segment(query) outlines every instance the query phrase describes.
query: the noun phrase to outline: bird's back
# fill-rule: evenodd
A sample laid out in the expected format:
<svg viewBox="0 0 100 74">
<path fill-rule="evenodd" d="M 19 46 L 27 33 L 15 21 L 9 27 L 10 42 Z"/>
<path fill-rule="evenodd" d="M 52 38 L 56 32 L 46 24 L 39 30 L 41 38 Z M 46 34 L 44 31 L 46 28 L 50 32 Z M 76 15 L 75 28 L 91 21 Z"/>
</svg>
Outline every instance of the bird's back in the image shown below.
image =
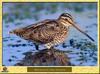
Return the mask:
<svg viewBox="0 0 100 74">
<path fill-rule="evenodd" d="M 62 36 L 62 35 L 66 35 L 67 33 L 67 28 L 63 25 L 61 25 L 58 21 L 54 20 L 48 20 L 50 19 L 46 20 L 45 20 L 41 22 L 31 25 L 28 26 L 23 28 L 18 29 L 18 32 L 17 29 L 15 34 L 25 39 L 39 43 L 40 43 L 44 44 L 49 43 L 55 40 L 56 39 L 58 39 L 56 37 L 58 36 L 60 38 L 59 36 L 63 37 Z"/>
</svg>

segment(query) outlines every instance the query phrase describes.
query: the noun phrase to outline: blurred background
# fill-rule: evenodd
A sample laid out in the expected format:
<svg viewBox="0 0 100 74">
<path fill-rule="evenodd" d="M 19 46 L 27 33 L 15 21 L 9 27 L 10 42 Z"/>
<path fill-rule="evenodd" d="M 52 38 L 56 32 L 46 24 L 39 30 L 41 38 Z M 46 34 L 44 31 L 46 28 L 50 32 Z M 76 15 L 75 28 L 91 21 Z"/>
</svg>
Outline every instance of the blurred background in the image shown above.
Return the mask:
<svg viewBox="0 0 100 74">
<path fill-rule="evenodd" d="M 30 51 L 34 53 L 35 52 L 37 52 L 37 50 L 35 50 L 34 46 L 32 43 L 25 40 L 15 35 L 10 35 L 9 32 L 10 31 L 16 28 L 18 28 L 26 26 L 31 24 L 36 23 L 45 19 L 56 19 L 63 13 L 68 13 L 72 15 L 76 23 L 86 32 L 96 41 L 94 42 L 90 41 L 90 40 L 74 28 L 70 28 L 69 36 L 68 37 L 64 43 L 54 47 L 57 48 L 61 50 L 67 51 L 67 53 L 66 53 L 70 59 L 70 62 L 76 66 L 96 66 L 97 64 L 97 35 L 98 37 L 97 32 L 97 3 L 3 3 L 3 65 L 8 66 L 12 66 L 16 64 L 17 63 L 22 60 L 25 55 L 24 53 L 30 52 Z M 41 50 L 45 47 L 41 46 L 40 45 L 40 50 Z"/>
</svg>

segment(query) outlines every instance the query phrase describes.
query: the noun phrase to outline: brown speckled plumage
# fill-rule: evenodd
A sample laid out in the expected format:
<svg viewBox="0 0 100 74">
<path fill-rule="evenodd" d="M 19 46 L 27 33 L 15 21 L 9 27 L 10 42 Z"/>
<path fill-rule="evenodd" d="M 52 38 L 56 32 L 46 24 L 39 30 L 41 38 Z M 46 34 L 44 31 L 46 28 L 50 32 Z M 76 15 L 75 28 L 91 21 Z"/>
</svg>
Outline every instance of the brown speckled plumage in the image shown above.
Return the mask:
<svg viewBox="0 0 100 74">
<path fill-rule="evenodd" d="M 68 34 L 69 28 L 71 26 L 73 26 L 81 32 L 87 36 L 93 41 L 93 39 L 80 29 L 78 29 L 80 28 L 76 26 L 71 15 L 67 13 L 63 13 L 59 18 L 54 20 L 48 19 L 38 23 L 34 24 L 21 28 L 13 30 L 11 33 L 13 33 L 27 40 L 33 41 L 34 42 L 38 44 L 45 44 L 46 47 L 49 48 L 60 43 L 64 42 L 64 41 L 66 38 Z"/>
</svg>

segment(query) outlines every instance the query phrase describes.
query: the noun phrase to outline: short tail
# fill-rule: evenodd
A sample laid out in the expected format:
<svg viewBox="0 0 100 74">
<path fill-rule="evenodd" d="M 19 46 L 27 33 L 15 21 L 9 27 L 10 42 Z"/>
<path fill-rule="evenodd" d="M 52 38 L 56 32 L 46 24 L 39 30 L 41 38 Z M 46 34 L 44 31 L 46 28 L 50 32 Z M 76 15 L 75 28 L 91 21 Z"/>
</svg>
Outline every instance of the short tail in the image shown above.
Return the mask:
<svg viewBox="0 0 100 74">
<path fill-rule="evenodd" d="M 9 31 L 9 34 L 16 34 L 21 32 L 21 30 L 19 29 L 15 29 L 11 31 Z"/>
<path fill-rule="evenodd" d="M 14 31 L 9 31 L 9 34 L 14 34 Z"/>
</svg>

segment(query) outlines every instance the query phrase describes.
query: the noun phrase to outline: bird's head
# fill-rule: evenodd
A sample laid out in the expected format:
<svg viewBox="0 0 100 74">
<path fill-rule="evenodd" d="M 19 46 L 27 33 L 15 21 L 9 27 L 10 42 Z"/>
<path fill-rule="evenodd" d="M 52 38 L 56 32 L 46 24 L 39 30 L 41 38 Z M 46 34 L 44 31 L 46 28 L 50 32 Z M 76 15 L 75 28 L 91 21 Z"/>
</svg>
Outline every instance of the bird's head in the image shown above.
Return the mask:
<svg viewBox="0 0 100 74">
<path fill-rule="evenodd" d="M 74 24 L 74 21 L 72 16 L 68 13 L 62 13 L 59 18 L 63 23 L 65 23 L 66 26 L 72 26 L 71 22 L 72 23 Z"/>
<path fill-rule="evenodd" d="M 68 13 L 63 13 L 63 15 L 62 13 L 58 19 L 58 21 L 59 19 L 61 23 L 67 27 L 70 26 L 72 26 L 82 33 L 86 36 L 93 41 L 95 40 L 91 37 L 78 26 L 75 22 L 72 16 Z"/>
</svg>

